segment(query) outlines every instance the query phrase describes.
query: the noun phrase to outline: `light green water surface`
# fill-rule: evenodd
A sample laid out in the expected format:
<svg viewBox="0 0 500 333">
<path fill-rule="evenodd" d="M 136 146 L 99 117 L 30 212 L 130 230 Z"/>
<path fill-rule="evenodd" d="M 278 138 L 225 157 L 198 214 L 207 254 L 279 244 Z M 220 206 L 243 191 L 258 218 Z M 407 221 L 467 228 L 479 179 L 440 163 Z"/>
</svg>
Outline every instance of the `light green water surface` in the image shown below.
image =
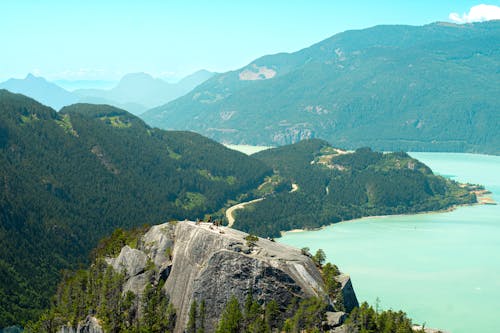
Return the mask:
<svg viewBox="0 0 500 333">
<path fill-rule="evenodd" d="M 338 265 L 341 270 L 350 274 L 358 299 L 373 304 L 378 296 L 382 308 L 402 309 L 417 323 L 426 323 L 426 327 L 433 327 L 456 333 L 467 332 L 500 332 L 500 205 L 479 205 L 458 208 L 452 212 L 368 218 L 335 224 L 320 230 L 285 234 L 279 241 L 297 247 L 309 247 L 313 252 L 322 247 L 330 261 Z M 493 193 L 492 198 L 500 203 L 500 156 L 445 153 L 412 153 L 411 155 L 427 164 L 437 173 L 459 181 L 483 184 Z"/>
</svg>

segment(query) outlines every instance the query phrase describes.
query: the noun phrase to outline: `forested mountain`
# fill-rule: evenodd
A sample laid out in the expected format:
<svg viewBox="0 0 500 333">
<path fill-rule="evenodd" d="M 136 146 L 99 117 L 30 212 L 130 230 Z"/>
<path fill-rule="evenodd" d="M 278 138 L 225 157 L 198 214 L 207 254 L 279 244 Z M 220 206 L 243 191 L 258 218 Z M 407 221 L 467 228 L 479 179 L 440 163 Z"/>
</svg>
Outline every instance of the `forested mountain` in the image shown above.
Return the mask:
<svg viewBox="0 0 500 333">
<path fill-rule="evenodd" d="M 300 228 L 316 228 L 336 222 L 367 216 L 410 213 L 445 209 L 454 205 L 472 203 L 476 202 L 476 196 L 455 182 L 433 174 L 427 166 L 402 152 L 385 154 L 372 151 L 368 148 L 362 148 L 350 153 L 334 148 L 325 141 L 315 139 L 260 152 L 253 155 L 275 169 L 274 183 L 277 188 L 280 183 L 295 183 L 295 190 L 276 193 L 268 195 L 264 199 L 236 212 L 236 220 L 234 227 L 247 232 L 252 232 L 262 236 L 279 237 L 280 231 Z"/>
<path fill-rule="evenodd" d="M 291 54 L 282 53 L 263 57 L 238 70 L 217 75 L 183 97 L 145 113 L 143 117 L 150 124 L 164 128 L 193 130 L 222 142 L 267 145 L 283 145 L 314 137 L 329 140 L 333 145 L 352 149 L 362 146 L 389 151 L 443 151 L 500 153 L 500 133 L 498 88 L 500 81 L 500 20 L 481 23 L 460 25 L 438 23 L 422 26 L 379 26 L 367 29 L 341 33 L 312 46 Z"/>
<path fill-rule="evenodd" d="M 238 195 L 258 186 L 273 171 L 259 160 L 229 149 L 211 140 L 194 133 L 182 132 L 167 132 L 149 127 L 141 120 L 127 112 L 110 106 L 79 104 L 64 108 L 59 113 L 27 97 L 0 90 L 0 328 L 35 317 L 41 308 L 45 308 L 63 269 L 74 268 L 87 261 L 89 252 L 103 236 L 109 235 L 116 227 L 131 228 L 146 224 L 155 224 L 171 218 L 196 218 L 220 209 L 228 199 L 236 199 Z"/>
</svg>

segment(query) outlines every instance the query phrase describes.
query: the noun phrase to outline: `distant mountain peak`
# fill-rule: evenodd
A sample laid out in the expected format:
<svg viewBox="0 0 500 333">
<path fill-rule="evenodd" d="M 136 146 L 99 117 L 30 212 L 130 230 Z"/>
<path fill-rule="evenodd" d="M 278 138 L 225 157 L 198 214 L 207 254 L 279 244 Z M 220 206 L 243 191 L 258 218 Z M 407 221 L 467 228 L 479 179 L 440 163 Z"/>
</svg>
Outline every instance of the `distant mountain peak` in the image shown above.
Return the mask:
<svg viewBox="0 0 500 333">
<path fill-rule="evenodd" d="M 48 81 L 42 77 L 38 77 L 31 73 L 28 73 L 24 79 L 16 79 L 12 78 L 4 82 L 0 83 L 0 88 L 6 89 L 12 92 L 22 94 L 35 99 L 46 105 L 47 105 L 57 110 L 66 105 L 75 103 L 77 99 L 73 94 L 55 84 Z"/>
<path fill-rule="evenodd" d="M 137 72 L 124 75 L 113 88 L 101 89 L 78 89 L 71 92 L 62 88 L 58 85 L 32 73 L 28 73 L 25 78 L 17 79 L 12 78 L 0 84 L 0 89 L 4 89 L 31 97 L 57 110 L 63 107 L 79 102 L 98 104 L 109 104 L 131 112 L 135 114 L 139 114 L 150 108 L 164 104 L 187 93 L 211 77 L 214 73 L 204 70 L 200 70 L 184 78 L 176 83 L 169 83 L 146 72 Z"/>
<path fill-rule="evenodd" d="M 43 82 L 47 84 L 52 84 L 43 77 L 34 75 L 35 74 L 29 73 L 28 73 L 24 79 L 19 79 L 20 81 L 25 80 L 23 81 L 34 82 Z"/>
<path fill-rule="evenodd" d="M 145 80 L 157 80 L 153 76 L 147 73 L 143 72 L 137 72 L 135 73 L 130 73 L 126 74 L 121 78 L 120 82 L 130 80 L 136 80 L 140 79 Z"/>
<path fill-rule="evenodd" d="M 164 104 L 187 93 L 200 84 L 210 78 L 213 74 L 207 71 L 202 70 L 186 77 L 177 83 L 169 83 L 162 79 L 155 77 L 150 74 L 143 72 L 130 73 L 123 76 L 119 82 L 114 88 L 107 90 L 94 89 L 78 90 L 74 92 L 80 97 L 80 102 L 87 102 L 97 104 L 110 104 L 127 110 L 135 114 L 139 114 L 150 108 Z"/>
</svg>

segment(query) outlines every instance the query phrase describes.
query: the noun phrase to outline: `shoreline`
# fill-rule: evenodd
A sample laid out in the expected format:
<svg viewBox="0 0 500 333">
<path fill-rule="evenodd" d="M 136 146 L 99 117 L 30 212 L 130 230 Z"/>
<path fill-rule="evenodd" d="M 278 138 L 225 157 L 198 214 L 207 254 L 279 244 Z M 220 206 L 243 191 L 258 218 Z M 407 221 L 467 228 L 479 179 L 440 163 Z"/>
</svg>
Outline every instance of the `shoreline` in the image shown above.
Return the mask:
<svg viewBox="0 0 500 333">
<path fill-rule="evenodd" d="M 464 204 L 454 205 L 447 208 L 434 211 L 425 211 L 413 213 L 409 213 L 385 215 L 379 215 L 365 216 L 349 220 L 345 220 L 328 224 L 320 227 L 312 228 L 306 228 L 302 229 L 298 228 L 286 231 L 280 231 L 280 238 L 284 236 L 288 233 L 296 233 L 314 231 L 318 231 L 323 229 L 334 225 L 340 223 L 345 223 L 354 222 L 359 220 L 374 219 L 379 219 L 391 217 L 401 217 L 417 215 L 434 214 L 448 213 L 454 211 L 459 208 L 464 207 L 470 207 L 482 205 L 497 205 L 497 203 L 491 196 L 491 192 L 487 190 L 484 190 L 480 193 L 476 193 L 477 202 L 470 204 Z"/>
</svg>

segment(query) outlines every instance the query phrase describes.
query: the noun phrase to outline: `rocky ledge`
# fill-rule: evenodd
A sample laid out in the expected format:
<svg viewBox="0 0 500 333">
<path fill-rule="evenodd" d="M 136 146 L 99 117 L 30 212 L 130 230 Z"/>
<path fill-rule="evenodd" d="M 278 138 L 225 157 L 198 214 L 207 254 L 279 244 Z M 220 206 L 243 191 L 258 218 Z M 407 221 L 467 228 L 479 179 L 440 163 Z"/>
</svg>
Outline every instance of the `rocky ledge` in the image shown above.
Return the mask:
<svg viewBox="0 0 500 333">
<path fill-rule="evenodd" d="M 177 318 L 175 332 L 183 332 L 189 318 L 189 310 L 193 301 L 206 303 L 206 332 L 213 332 L 229 299 L 234 295 L 242 305 L 249 292 L 262 304 L 274 299 L 282 310 L 286 309 L 293 298 L 321 297 L 334 306 L 324 290 L 324 284 L 319 270 L 309 256 L 302 254 L 300 250 L 262 238 L 250 242 L 245 239 L 249 234 L 225 227 L 216 227 L 209 223 L 183 221 L 153 226 L 139 241 L 136 249 L 125 246 L 116 258 L 108 258 L 106 262 L 116 270 L 125 274 L 124 293 L 131 291 L 140 297 L 147 284 L 156 283 L 161 279 L 165 281 L 163 290 L 169 297 L 176 310 Z M 348 275 L 341 275 L 337 277 L 341 285 L 344 306 L 348 312 L 358 303 Z M 329 314 L 332 319 L 328 321 L 333 326 L 339 326 L 345 317 L 343 313 Z"/>
</svg>

